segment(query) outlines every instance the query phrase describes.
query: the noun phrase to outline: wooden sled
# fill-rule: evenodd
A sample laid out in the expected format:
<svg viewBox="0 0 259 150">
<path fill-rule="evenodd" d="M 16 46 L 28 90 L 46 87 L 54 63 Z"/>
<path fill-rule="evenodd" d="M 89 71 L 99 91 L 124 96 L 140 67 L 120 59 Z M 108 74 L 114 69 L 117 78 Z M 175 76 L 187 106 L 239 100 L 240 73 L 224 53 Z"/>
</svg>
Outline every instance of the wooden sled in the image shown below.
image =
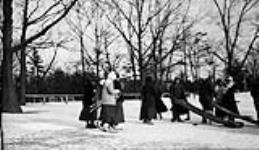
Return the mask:
<svg viewBox="0 0 259 150">
<path fill-rule="evenodd" d="M 249 116 L 239 115 L 223 107 L 216 103 L 212 103 L 214 107 L 222 111 L 227 114 L 239 119 L 246 121 L 253 124 L 259 125 L 259 122 L 258 121 L 253 119 Z"/>
<path fill-rule="evenodd" d="M 100 103 L 95 103 L 91 105 L 90 108 L 90 112 L 92 112 L 96 110 L 102 106 L 102 104 Z"/>
<path fill-rule="evenodd" d="M 175 104 L 176 102 L 179 106 L 180 105 L 185 108 L 193 112 L 194 112 L 194 113 L 206 118 L 206 119 L 210 119 L 210 120 L 215 122 L 218 123 L 222 124 L 227 127 L 234 128 L 240 128 L 244 126 L 244 123 L 242 122 L 237 122 L 229 120 L 224 120 L 209 113 L 207 113 L 203 111 L 195 106 L 185 101 L 181 100 L 175 100 Z"/>
</svg>

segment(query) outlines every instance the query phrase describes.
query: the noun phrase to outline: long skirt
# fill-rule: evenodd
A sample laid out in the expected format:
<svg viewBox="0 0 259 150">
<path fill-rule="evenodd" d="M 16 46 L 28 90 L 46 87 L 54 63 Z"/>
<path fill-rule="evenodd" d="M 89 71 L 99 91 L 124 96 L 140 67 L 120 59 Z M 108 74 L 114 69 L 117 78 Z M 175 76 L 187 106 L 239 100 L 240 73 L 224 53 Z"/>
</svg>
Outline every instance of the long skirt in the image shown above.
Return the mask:
<svg viewBox="0 0 259 150">
<path fill-rule="evenodd" d="M 236 102 L 233 100 L 231 100 L 223 104 L 223 108 L 224 107 L 229 110 L 237 114 L 239 114 L 239 112 Z"/>
<path fill-rule="evenodd" d="M 82 121 L 93 121 L 97 119 L 97 115 L 96 111 L 90 112 L 90 108 L 85 106 L 84 105 L 79 116 L 79 120 Z"/>
<path fill-rule="evenodd" d="M 236 102 L 234 101 L 229 101 L 227 102 L 225 101 L 221 103 L 218 103 L 219 105 L 234 113 L 239 114 L 239 113 Z M 216 109 L 215 112 L 216 116 L 219 117 L 223 118 L 229 115 L 225 112 L 218 109 Z"/>
<path fill-rule="evenodd" d="M 140 115 L 140 120 L 147 120 L 156 119 L 157 109 L 156 111 L 155 99 L 151 98 L 150 101 L 148 101 L 145 99 L 142 101 Z"/>
<path fill-rule="evenodd" d="M 125 120 L 123 108 L 123 102 L 122 101 L 118 101 L 116 107 L 115 119 L 116 121 L 115 122 L 116 124 L 120 123 L 125 122 Z"/>
<path fill-rule="evenodd" d="M 175 101 L 188 101 L 185 99 L 173 99 L 171 100 L 172 106 L 171 111 L 173 111 L 173 113 L 180 115 L 188 114 L 189 112 L 189 110 L 182 106 L 176 103 L 178 102 Z"/>
<path fill-rule="evenodd" d="M 212 111 L 213 109 L 212 103 L 213 101 L 213 97 L 207 96 L 202 97 L 202 95 L 199 99 L 200 102 L 202 106 L 203 110 L 208 110 Z"/>
<path fill-rule="evenodd" d="M 156 105 L 157 113 L 167 112 L 166 111 L 168 110 L 166 106 L 160 98 L 156 100 Z"/>
<path fill-rule="evenodd" d="M 107 123 L 111 125 L 114 125 L 116 122 L 115 113 L 116 115 L 116 105 L 112 106 L 114 105 L 102 105 L 100 115 L 100 119 L 102 122 L 103 123 Z"/>
</svg>

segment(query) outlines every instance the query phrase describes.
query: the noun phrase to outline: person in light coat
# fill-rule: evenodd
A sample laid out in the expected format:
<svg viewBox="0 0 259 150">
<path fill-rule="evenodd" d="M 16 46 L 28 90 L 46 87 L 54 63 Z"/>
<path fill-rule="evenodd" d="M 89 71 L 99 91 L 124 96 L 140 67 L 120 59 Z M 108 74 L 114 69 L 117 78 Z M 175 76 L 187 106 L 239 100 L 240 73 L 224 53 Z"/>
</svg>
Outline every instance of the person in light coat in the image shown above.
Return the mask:
<svg viewBox="0 0 259 150">
<path fill-rule="evenodd" d="M 100 116 L 101 124 L 103 131 L 111 131 L 114 129 L 114 125 L 116 121 L 115 115 L 116 111 L 116 99 L 118 96 L 120 92 L 120 90 L 116 89 L 114 89 L 114 81 L 116 78 L 116 73 L 113 71 L 109 73 L 107 79 L 104 81 L 102 91 L 102 105 L 101 112 Z"/>
</svg>

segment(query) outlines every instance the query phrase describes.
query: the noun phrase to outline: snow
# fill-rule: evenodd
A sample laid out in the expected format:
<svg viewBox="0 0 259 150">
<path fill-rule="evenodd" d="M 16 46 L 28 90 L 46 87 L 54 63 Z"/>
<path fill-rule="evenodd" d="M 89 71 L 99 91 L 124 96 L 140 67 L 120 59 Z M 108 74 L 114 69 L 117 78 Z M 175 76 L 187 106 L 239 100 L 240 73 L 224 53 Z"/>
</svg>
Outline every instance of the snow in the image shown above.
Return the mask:
<svg viewBox="0 0 259 150">
<path fill-rule="evenodd" d="M 3 114 L 3 118 L 4 140 L 6 149 L 76 149 L 162 149 L 179 149 L 190 148 L 194 149 L 223 148 L 240 148 L 259 149 L 259 127 L 245 122 L 245 127 L 238 129 L 233 129 L 227 128 L 219 124 L 205 125 L 200 124 L 201 117 L 191 113 L 191 120 L 183 123 L 174 123 L 170 122 L 171 112 L 167 112 L 163 114 L 164 120 L 154 120 L 155 125 L 151 126 L 144 124 L 139 120 L 140 100 L 129 100 L 124 102 L 124 108 L 126 119 L 123 130 L 115 134 L 103 132 L 97 129 L 84 129 L 85 123 L 79 121 L 78 117 L 82 106 L 80 102 L 58 103 L 30 103 L 23 106 L 24 114 Z M 250 115 L 255 118 L 255 113 L 252 99 L 249 93 L 236 93 L 236 98 L 239 102 L 238 104 L 241 114 Z M 199 107 L 198 96 L 192 95 L 188 101 Z M 171 108 L 170 99 L 164 97 L 163 100 L 168 107 Z M 194 123 L 198 123 L 195 127 Z"/>
</svg>

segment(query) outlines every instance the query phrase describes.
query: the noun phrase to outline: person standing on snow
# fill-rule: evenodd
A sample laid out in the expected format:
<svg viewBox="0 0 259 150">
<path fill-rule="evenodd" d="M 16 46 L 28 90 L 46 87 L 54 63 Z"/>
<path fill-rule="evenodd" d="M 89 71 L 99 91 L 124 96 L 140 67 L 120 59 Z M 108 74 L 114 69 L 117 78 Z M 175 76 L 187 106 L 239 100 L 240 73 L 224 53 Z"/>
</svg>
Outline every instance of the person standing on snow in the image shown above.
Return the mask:
<svg viewBox="0 0 259 150">
<path fill-rule="evenodd" d="M 199 100 L 201 104 L 204 111 L 211 114 L 213 113 L 213 108 L 212 104 L 213 100 L 214 91 L 212 83 L 210 79 L 210 77 L 209 77 L 206 79 L 202 80 L 199 90 Z M 202 123 L 207 123 L 207 119 L 204 117 L 202 117 Z"/>
<path fill-rule="evenodd" d="M 152 77 L 148 76 L 149 77 L 146 77 L 144 86 L 143 87 L 141 92 L 142 98 L 141 108 L 140 113 L 140 120 L 143 120 L 143 123 L 151 125 L 153 125 L 152 119 L 155 119 L 156 117 L 157 110 L 156 109 L 156 101 L 157 95 L 158 95 L 154 85 Z"/>
<path fill-rule="evenodd" d="M 258 123 L 259 123 L 259 77 L 257 77 L 253 83 L 251 89 L 251 96 L 253 97 L 255 109 L 256 110 Z"/>
<path fill-rule="evenodd" d="M 107 79 L 104 81 L 102 91 L 102 98 L 101 103 L 102 101 L 101 115 L 100 113 L 101 124 L 103 131 L 108 131 L 113 132 L 114 130 L 114 126 L 116 121 L 115 117 L 116 109 L 116 97 L 120 92 L 120 90 L 114 88 L 114 81 L 116 78 L 116 73 L 113 71 L 111 71 L 108 75 Z"/>
<path fill-rule="evenodd" d="M 215 99 L 215 103 L 221 106 L 223 105 L 223 97 L 226 92 L 226 89 L 225 84 L 221 79 L 217 79 L 217 80 L 215 84 L 214 91 Z M 215 115 L 218 117 L 223 119 L 224 115 L 224 112 L 220 110 L 217 107 L 215 110 Z"/>
<path fill-rule="evenodd" d="M 79 117 L 79 120 L 87 122 L 86 123 L 86 128 L 96 128 L 96 124 L 95 126 L 94 122 L 97 118 L 97 116 L 96 111 L 90 111 L 90 106 L 94 104 L 94 100 L 93 97 L 95 96 L 94 89 L 93 85 L 89 79 L 86 79 L 86 82 L 84 86 L 84 95 L 82 104 L 83 106 L 82 110 Z"/>
<path fill-rule="evenodd" d="M 183 82 L 180 78 L 176 78 L 173 84 L 171 85 L 170 90 L 170 94 L 172 106 L 171 110 L 172 112 L 172 117 L 171 121 L 173 122 L 175 121 L 182 122 L 181 118 L 180 117 L 181 115 L 186 114 L 188 115 L 189 111 L 189 110 L 185 108 L 178 104 L 177 103 L 176 101 L 187 101 L 185 93 L 185 88 Z"/>
<path fill-rule="evenodd" d="M 115 128 L 120 129 L 122 129 L 120 125 L 125 121 L 124 113 L 123 109 L 123 105 L 124 99 L 122 91 L 123 89 L 122 83 L 120 82 L 120 78 L 118 73 L 117 72 L 116 77 L 117 77 L 115 81 L 114 79 L 114 88 L 120 90 L 120 93 L 116 99 L 117 99 L 116 103 L 116 107 L 115 120 L 116 120 L 115 123 Z"/>
<path fill-rule="evenodd" d="M 225 83 L 226 81 L 226 92 L 223 97 L 223 107 L 234 113 L 239 114 L 239 111 L 235 100 L 235 96 L 234 93 L 236 89 L 236 86 L 234 81 L 232 77 L 230 75 L 228 78 L 227 76 Z M 233 116 L 225 114 L 226 118 L 227 116 L 229 120 L 234 121 L 235 118 Z"/>
</svg>

